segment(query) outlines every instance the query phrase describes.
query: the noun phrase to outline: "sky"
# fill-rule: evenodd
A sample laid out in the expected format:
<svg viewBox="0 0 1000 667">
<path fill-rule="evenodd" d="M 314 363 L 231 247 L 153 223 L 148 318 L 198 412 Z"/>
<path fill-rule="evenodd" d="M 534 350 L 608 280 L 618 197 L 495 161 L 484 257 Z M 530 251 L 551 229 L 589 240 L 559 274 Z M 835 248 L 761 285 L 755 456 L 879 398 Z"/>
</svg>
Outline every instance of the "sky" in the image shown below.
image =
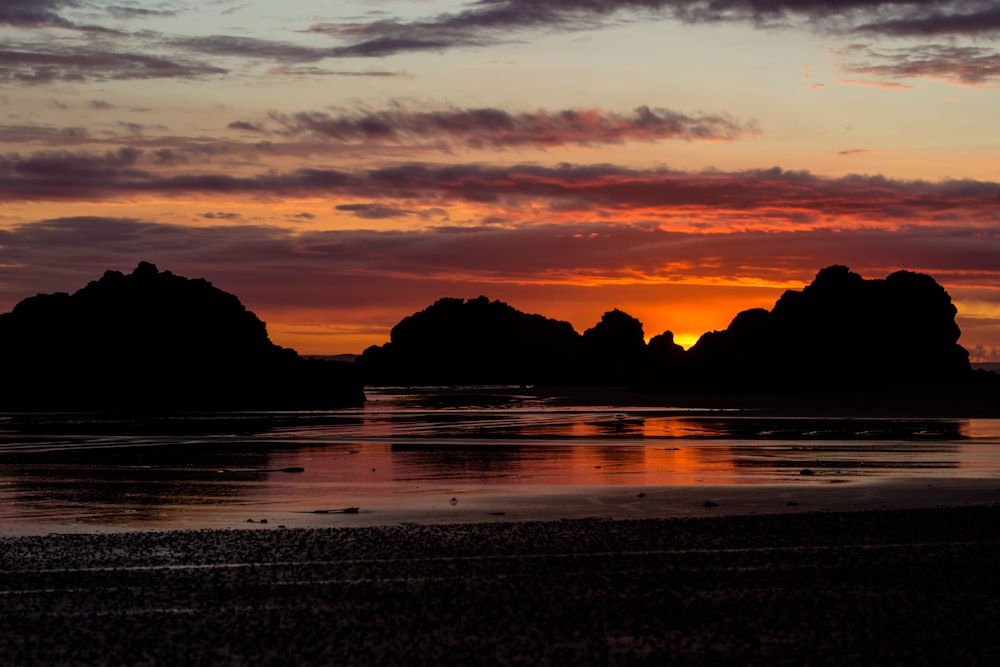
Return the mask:
<svg viewBox="0 0 1000 667">
<path fill-rule="evenodd" d="M 387 341 L 393 324 L 443 297 L 490 297 L 527 312 L 569 321 L 580 333 L 616 307 L 640 319 L 648 338 L 668 330 L 686 347 L 748 308 L 770 308 L 785 290 L 802 288 L 824 267 L 839 263 L 870 279 L 903 269 L 928 273 L 946 288 L 958 309 L 961 340 L 976 362 L 1000 359 L 1000 1 L 766 0 L 149 0 L 0 0 L 0 313 L 35 293 L 72 292 L 111 269 L 130 272 L 141 260 L 230 291 L 267 323 L 271 340 L 305 354 L 355 353 Z"/>
</svg>

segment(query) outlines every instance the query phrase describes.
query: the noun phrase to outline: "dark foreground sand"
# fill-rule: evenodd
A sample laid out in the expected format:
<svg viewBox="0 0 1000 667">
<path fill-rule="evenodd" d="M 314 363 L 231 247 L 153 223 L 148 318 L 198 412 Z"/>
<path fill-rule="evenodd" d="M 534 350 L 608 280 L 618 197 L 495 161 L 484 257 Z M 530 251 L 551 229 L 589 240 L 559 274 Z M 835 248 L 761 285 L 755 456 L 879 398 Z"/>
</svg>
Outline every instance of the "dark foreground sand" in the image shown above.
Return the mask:
<svg viewBox="0 0 1000 667">
<path fill-rule="evenodd" d="M 1000 506 L 966 507 L 624 520 L 595 519 L 347 528 L 136 532 L 98 535 L 65 534 L 0 539 L 0 664 L 17 666 L 71 664 L 243 665 L 496 664 L 581 665 L 871 664 L 938 665 L 1000 664 Z"/>
</svg>

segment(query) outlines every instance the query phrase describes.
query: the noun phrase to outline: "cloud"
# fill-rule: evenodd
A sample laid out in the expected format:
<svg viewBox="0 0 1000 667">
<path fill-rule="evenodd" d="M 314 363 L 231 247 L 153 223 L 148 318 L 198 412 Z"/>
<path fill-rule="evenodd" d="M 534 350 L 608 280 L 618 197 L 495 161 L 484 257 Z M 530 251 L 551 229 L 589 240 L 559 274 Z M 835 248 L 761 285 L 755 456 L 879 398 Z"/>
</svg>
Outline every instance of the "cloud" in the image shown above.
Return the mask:
<svg viewBox="0 0 1000 667">
<path fill-rule="evenodd" d="M 0 125 L 0 134 L 6 144 L 33 143 L 65 147 L 67 146 L 91 143 L 93 139 L 88 129 L 83 127 L 69 127 L 59 128 L 37 125 Z"/>
<path fill-rule="evenodd" d="M 109 35 L 120 36 L 124 34 L 119 31 L 96 25 L 82 24 L 66 18 L 65 14 L 76 9 L 89 10 L 91 3 L 86 0 L 1 0 L 0 5 L 0 26 L 7 25 L 19 28 L 42 29 L 56 29 L 64 31 L 71 31 L 92 36 L 97 35 Z"/>
<path fill-rule="evenodd" d="M 313 48 L 285 42 L 229 35 L 213 35 L 201 37 L 177 37 L 165 41 L 173 47 L 210 55 L 272 60 L 280 62 L 298 63 L 319 61 L 331 55 L 330 49 Z"/>
<path fill-rule="evenodd" d="M 413 215 L 413 211 L 405 210 L 378 204 L 345 204 L 336 206 L 335 209 L 339 211 L 349 212 L 360 218 L 365 219 L 373 220 L 402 217 L 406 217 Z"/>
<path fill-rule="evenodd" d="M 235 121 L 228 124 L 227 128 L 236 130 L 254 132 L 263 132 L 264 128 L 257 124 L 245 121 Z"/>
<path fill-rule="evenodd" d="M 13 44 L 13 48 L 0 48 L 0 82 L 27 85 L 60 82 L 107 81 L 143 79 L 182 78 L 197 78 L 225 74 L 227 70 L 207 64 L 139 53 L 110 51 L 105 47 L 86 45 L 48 45 L 52 50 L 44 52 L 37 50 L 35 45 L 19 47 Z"/>
<path fill-rule="evenodd" d="M 901 5 L 912 4 L 917 6 L 907 10 L 898 10 L 887 18 L 874 20 L 857 26 L 855 30 L 859 32 L 895 36 L 988 35 L 1000 32 L 1000 6 L 988 0 L 974 0 L 970 2 L 952 3 L 900 3 Z"/>
<path fill-rule="evenodd" d="M 958 35 L 991 33 L 998 29 L 997 8 L 990 0 L 976 0 L 947 4 L 931 0 L 842 0 L 835 3 L 810 0 L 618 0 L 614 2 L 598 0 L 478 0 L 467 4 L 464 9 L 420 20 L 381 19 L 367 23 L 322 23 L 313 25 L 309 30 L 329 35 L 348 44 L 332 49 L 332 55 L 339 57 L 382 57 L 398 53 L 482 46 L 510 41 L 513 32 L 533 29 L 571 31 L 600 28 L 615 21 L 649 19 L 674 20 L 690 24 L 708 24 L 728 22 L 748 23 L 758 27 L 801 27 L 840 33 L 862 32 L 893 35 L 910 34 L 951 34 Z"/>
<path fill-rule="evenodd" d="M 329 70 L 318 67 L 283 65 L 271 71 L 271 73 L 286 76 L 306 77 L 319 76 L 326 77 L 330 76 L 334 77 L 383 78 L 401 77 L 408 76 L 405 72 L 398 72 L 382 70 L 348 71 L 350 70 Z"/>
<path fill-rule="evenodd" d="M 369 170 L 349 171 L 316 168 L 242 175 L 227 172 L 199 171 L 159 173 L 156 162 L 164 157 L 132 148 L 102 153 L 56 151 L 0 156 L 0 199 L 7 201 L 95 201 L 140 195 L 241 196 L 278 200 L 318 195 L 345 200 L 348 205 L 361 200 L 401 210 L 431 207 L 478 206 L 489 215 L 502 215 L 518 223 L 536 220 L 559 222 L 591 218 L 755 227 L 927 224 L 997 224 L 1000 201 L 1000 182 L 957 180 L 937 182 L 896 180 L 882 176 L 853 175 L 835 178 L 776 168 L 762 170 L 689 172 L 660 169 L 631 169 L 612 165 L 498 166 L 478 164 L 434 165 L 415 163 Z"/>
<path fill-rule="evenodd" d="M 108 14 L 117 19 L 132 19 L 159 18 L 176 16 L 180 13 L 175 10 L 168 10 L 164 9 L 158 10 L 124 6 L 109 6 L 106 10 Z"/>
<path fill-rule="evenodd" d="M 304 112 L 291 115 L 273 113 L 268 119 L 278 133 L 288 135 L 306 135 L 342 142 L 372 142 L 441 141 L 474 149 L 541 148 L 570 144 L 585 145 L 622 143 L 626 141 L 658 141 L 668 139 L 715 141 L 729 141 L 760 132 L 755 122 L 741 123 L 724 114 L 690 115 L 674 111 L 640 106 L 627 115 L 596 109 L 570 109 L 555 111 L 512 112 L 495 108 L 461 109 L 457 108 L 429 111 L 417 111 L 400 107 L 388 110 L 344 112 L 337 115 L 319 112 Z M 239 122 L 229 125 L 238 129 L 258 128 L 257 124 Z"/>
<path fill-rule="evenodd" d="M 915 89 L 912 86 L 895 82 L 883 81 L 872 81 L 853 79 L 842 79 L 838 82 L 843 85 L 877 88 L 888 90 L 901 90 L 906 91 Z"/>
<path fill-rule="evenodd" d="M 76 6 L 80 3 L 75 0 L 3 0 L 0 4 L 0 25 L 9 25 L 28 28 L 47 27 L 71 28 L 76 26 L 61 16 L 60 11 L 65 8 Z"/>
<path fill-rule="evenodd" d="M 223 212 L 208 212 L 200 214 L 202 218 L 210 220 L 217 220 L 236 221 L 241 220 L 243 216 L 239 213 L 227 212 Z"/>
<path fill-rule="evenodd" d="M 664 231 L 653 225 L 627 225 L 597 222 L 563 226 L 533 225 L 510 229 L 437 227 L 408 231 L 349 230 L 305 231 L 239 224 L 191 227 L 112 218 L 82 217 L 40 221 L 0 232 L 0 310 L 35 291 L 75 289 L 107 268 L 131 268 L 142 258 L 183 274 L 225 277 L 239 295 L 257 300 L 259 289 L 305 305 L 298 291 L 323 299 L 315 287 L 339 280 L 362 290 L 374 300 L 390 281 L 471 281 L 496 284 L 527 283 L 543 285 L 581 284 L 758 283 L 782 284 L 810 278 L 819 267 L 844 262 L 862 273 L 903 268 L 926 271 L 957 286 L 994 285 L 1000 276 L 1000 235 L 970 228 L 908 227 L 893 231 L 866 229 L 844 232 L 820 230 L 773 233 L 746 231 L 715 234 Z M 78 276 L 67 284 L 58 282 L 69 275 Z"/>
<path fill-rule="evenodd" d="M 1000 85 L 1000 51 L 989 47 L 933 44 L 925 44 L 905 48 L 877 50 L 868 46 L 853 46 L 839 53 L 853 58 L 844 67 L 847 71 L 880 78 L 901 79 L 925 78 L 966 86 Z"/>
</svg>

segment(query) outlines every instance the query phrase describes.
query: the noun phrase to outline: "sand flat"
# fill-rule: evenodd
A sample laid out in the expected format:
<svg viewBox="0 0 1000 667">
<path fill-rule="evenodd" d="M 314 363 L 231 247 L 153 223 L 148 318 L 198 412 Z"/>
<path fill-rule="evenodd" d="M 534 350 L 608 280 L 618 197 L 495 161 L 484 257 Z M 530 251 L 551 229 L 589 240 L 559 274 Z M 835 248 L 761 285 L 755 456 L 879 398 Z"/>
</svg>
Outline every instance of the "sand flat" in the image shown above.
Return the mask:
<svg viewBox="0 0 1000 667">
<path fill-rule="evenodd" d="M 269 523 L 238 530 L 193 530 L 21 536 L 0 538 L 0 665 L 97 664 L 326 665 L 453 664 L 631 665 L 636 664 L 998 664 L 1000 603 L 1000 505 L 956 497 L 953 506 L 892 509 L 786 511 L 778 514 L 723 513 L 717 516 L 613 519 L 574 517 L 465 523 L 410 523 L 363 527 L 279 528 Z"/>
</svg>

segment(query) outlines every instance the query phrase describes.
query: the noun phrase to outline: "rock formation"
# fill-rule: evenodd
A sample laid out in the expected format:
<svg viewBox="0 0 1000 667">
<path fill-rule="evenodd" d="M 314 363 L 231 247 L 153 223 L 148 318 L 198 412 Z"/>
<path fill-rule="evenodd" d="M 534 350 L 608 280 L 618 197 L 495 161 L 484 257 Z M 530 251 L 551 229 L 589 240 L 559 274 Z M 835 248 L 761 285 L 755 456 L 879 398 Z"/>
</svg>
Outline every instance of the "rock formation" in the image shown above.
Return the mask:
<svg viewBox="0 0 1000 667">
<path fill-rule="evenodd" d="M 725 330 L 706 333 L 687 353 L 674 340 L 669 330 L 645 343 L 642 322 L 617 309 L 606 313 L 596 326 L 578 335 L 569 323 L 523 313 L 502 302 L 479 299 L 441 299 L 427 309 L 404 319 L 393 329 L 389 344 L 368 348 L 356 363 L 366 383 L 411 385 L 464 384 L 620 385 L 673 393 L 845 391 L 950 383 L 967 380 L 971 372 L 966 350 L 957 344 L 960 332 L 955 322 L 956 310 L 945 290 L 927 275 L 901 271 L 879 280 L 867 280 L 842 265 L 822 269 L 812 283 L 800 291 L 787 291 L 770 311 L 759 307 L 739 313 Z"/>
<path fill-rule="evenodd" d="M 963 379 L 971 372 L 967 351 L 956 343 L 961 332 L 955 322 L 956 309 L 946 291 L 929 276 L 902 270 L 883 279 L 867 280 L 843 266 L 831 266 L 820 271 L 813 282 L 801 291 L 786 291 L 771 310 L 753 309 L 738 314 L 726 330 L 707 333 L 687 352 L 685 362 L 687 379 L 694 388 L 710 391 L 839 391 L 952 382 Z"/>
<path fill-rule="evenodd" d="M 585 372 L 586 383 L 598 385 L 626 385 L 635 383 L 650 361 L 650 353 L 644 338 L 643 325 L 639 320 L 618 309 L 603 313 L 601 321 L 592 328 L 585 330 L 583 334 L 583 355 L 580 366 Z"/>
<path fill-rule="evenodd" d="M 182 278 L 143 261 L 129 276 L 113 270 L 74 293 L 41 294 L 19 302 L 10 313 L 0 314 L 0 410 L 187 410 L 317 408 L 362 403 L 363 390 L 350 365 L 301 358 L 295 351 L 276 346 L 269 340 L 264 323 L 242 305 L 236 296 L 215 288 L 207 280 Z"/>
<path fill-rule="evenodd" d="M 389 344 L 369 347 L 355 362 L 366 384 L 418 385 L 507 384 L 559 383 L 568 379 L 578 380 L 575 366 L 581 339 L 569 323 L 518 311 L 507 304 L 481 296 L 474 299 L 443 298 L 429 307 L 402 320 L 391 330 Z"/>
</svg>

